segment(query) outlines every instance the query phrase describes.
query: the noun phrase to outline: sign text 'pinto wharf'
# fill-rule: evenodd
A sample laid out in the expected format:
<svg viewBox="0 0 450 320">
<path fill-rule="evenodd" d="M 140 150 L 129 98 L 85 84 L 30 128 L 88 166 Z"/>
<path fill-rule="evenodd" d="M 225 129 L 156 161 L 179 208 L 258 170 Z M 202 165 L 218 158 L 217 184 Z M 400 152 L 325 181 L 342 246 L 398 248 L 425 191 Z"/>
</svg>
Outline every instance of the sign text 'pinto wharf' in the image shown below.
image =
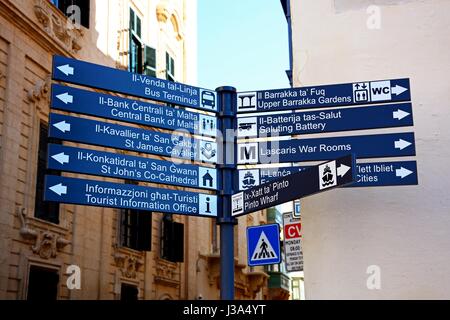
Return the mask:
<svg viewBox="0 0 450 320">
<path fill-rule="evenodd" d="M 303 109 L 325 107 L 357 105 L 379 103 L 410 101 L 411 99 L 409 79 L 392 79 L 394 80 L 368 81 L 353 83 L 315 86 L 248 92 L 238 93 L 238 112 L 262 112 Z"/>
<path fill-rule="evenodd" d="M 54 170 L 108 177 L 138 181 L 157 183 L 196 188 L 201 188 L 213 190 L 217 190 L 218 186 L 218 180 L 217 169 L 187 164 L 177 164 L 173 162 L 121 154 L 57 145 L 53 144 L 49 144 L 48 161 L 48 168 Z"/>
<path fill-rule="evenodd" d="M 217 118 L 215 117 L 202 114 L 181 109 L 177 109 L 167 106 L 119 97 L 55 84 L 53 84 L 51 104 L 52 108 L 60 110 L 109 119 L 138 124 L 165 129 L 174 130 L 185 130 L 193 134 L 209 136 L 216 136 L 217 132 Z"/>
<path fill-rule="evenodd" d="M 236 217 L 271 207 L 333 188 L 349 184 L 355 181 L 356 160 L 354 155 L 348 155 L 341 158 L 316 166 L 311 167 L 294 174 L 260 185 L 233 195 L 232 200 L 232 215 Z"/>
<path fill-rule="evenodd" d="M 169 134 L 132 127 L 68 116 L 57 114 L 50 114 L 49 133 L 50 137 L 69 141 L 114 148 L 169 157 L 213 163 L 217 162 L 217 144 L 210 141 L 190 138 L 180 134 Z"/>
<path fill-rule="evenodd" d="M 217 112 L 217 99 L 214 91 L 191 86 L 184 84 L 120 70 L 60 56 L 54 56 L 53 63 L 53 79 L 84 86 L 140 97 L 183 106 L 200 109 L 213 112 Z"/>
</svg>

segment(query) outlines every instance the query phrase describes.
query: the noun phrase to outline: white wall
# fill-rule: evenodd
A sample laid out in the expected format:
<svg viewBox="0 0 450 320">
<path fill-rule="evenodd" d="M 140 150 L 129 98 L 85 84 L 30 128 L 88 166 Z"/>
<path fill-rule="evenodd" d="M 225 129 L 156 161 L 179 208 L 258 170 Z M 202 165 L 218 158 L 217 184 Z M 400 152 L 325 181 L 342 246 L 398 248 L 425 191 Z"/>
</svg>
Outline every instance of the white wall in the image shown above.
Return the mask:
<svg viewBox="0 0 450 320">
<path fill-rule="evenodd" d="M 450 175 L 450 0 L 384 0 L 364 1 L 342 0 L 293 0 L 292 5 L 293 26 L 294 80 L 295 86 L 407 77 L 411 79 L 419 177 L 420 186 L 346 189 L 332 191 L 304 199 L 302 208 L 303 212 L 305 288 L 307 299 L 450 299 L 450 193 L 449 189 Z M 366 23 L 369 17 L 366 8 L 374 2 L 381 8 L 381 30 L 369 30 Z M 381 269 L 381 290 L 367 290 L 367 267 L 371 265 L 378 265 Z M 408 129 L 388 129 L 377 132 L 391 132 L 408 131 Z"/>
</svg>

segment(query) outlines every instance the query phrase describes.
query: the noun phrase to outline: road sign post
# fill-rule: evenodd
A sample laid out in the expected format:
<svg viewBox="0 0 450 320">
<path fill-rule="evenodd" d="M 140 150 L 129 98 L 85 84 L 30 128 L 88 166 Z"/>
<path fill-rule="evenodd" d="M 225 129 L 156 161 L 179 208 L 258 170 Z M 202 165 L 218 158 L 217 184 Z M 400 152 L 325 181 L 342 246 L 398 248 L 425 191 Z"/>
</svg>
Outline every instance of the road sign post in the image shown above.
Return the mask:
<svg viewBox="0 0 450 320">
<path fill-rule="evenodd" d="M 269 224 L 260 226 L 248 227 L 247 231 L 248 266 L 257 266 L 273 264 L 279 264 L 282 260 L 281 256 L 280 235 L 279 224 Z"/>
<path fill-rule="evenodd" d="M 355 164 L 355 157 L 366 158 L 415 156 L 414 133 L 401 133 L 274 141 L 264 142 L 237 143 L 238 138 L 262 138 L 272 135 L 293 135 L 412 126 L 413 122 L 409 79 L 399 79 L 237 93 L 234 87 L 220 87 L 213 91 L 59 56 L 54 56 L 52 79 L 64 82 L 108 91 L 107 94 L 84 90 L 58 84 L 52 84 L 51 109 L 173 131 L 169 133 L 54 113 L 49 118 L 49 137 L 72 142 L 187 160 L 209 163 L 204 165 L 177 163 L 145 157 L 49 144 L 48 169 L 106 177 L 201 189 L 204 191 L 193 192 L 50 175 L 46 176 L 44 199 L 48 201 L 102 207 L 125 208 L 215 218 L 220 228 L 220 295 L 223 300 L 234 300 L 234 227 L 237 223 L 236 217 L 341 186 L 355 186 L 410 185 L 417 184 L 417 165 L 414 161 Z M 249 243 L 249 265 L 273 264 L 281 261 L 278 225 L 248 229 Z M 319 166 L 236 170 L 238 164 L 286 163 L 318 160 L 329 161 Z M 262 112 L 266 114 L 237 116 L 238 113 Z M 326 108 L 317 111 L 303 110 L 297 113 L 292 110 Z M 112 92 L 130 96 L 126 98 L 111 94 Z M 194 139 L 189 134 L 208 137 Z M 354 108 L 365 103 L 373 106 Z M 217 191 L 217 195 L 207 194 L 211 191 Z"/>
<path fill-rule="evenodd" d="M 220 265 L 220 294 L 222 300 L 234 300 L 234 227 L 238 222 L 232 215 L 231 201 L 234 193 L 234 176 L 237 172 L 236 159 L 234 148 L 236 143 L 236 139 L 234 133 L 235 128 L 236 104 L 236 89 L 232 87 L 219 87 L 217 91 L 220 114 L 220 127 L 222 134 L 222 148 L 219 148 L 219 160 L 218 168 L 221 173 L 221 183 L 219 207 L 217 223 L 220 227 L 220 254 L 221 258 Z M 229 134 L 231 129 L 234 134 Z"/>
</svg>

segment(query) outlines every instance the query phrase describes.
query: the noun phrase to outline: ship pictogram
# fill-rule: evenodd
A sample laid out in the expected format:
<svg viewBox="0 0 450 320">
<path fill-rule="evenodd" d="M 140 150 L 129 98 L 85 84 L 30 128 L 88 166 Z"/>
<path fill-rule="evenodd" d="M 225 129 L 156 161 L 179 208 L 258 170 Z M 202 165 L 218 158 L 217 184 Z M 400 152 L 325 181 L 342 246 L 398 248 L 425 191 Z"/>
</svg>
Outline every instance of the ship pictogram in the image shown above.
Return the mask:
<svg viewBox="0 0 450 320">
<path fill-rule="evenodd" d="M 322 179 L 322 186 L 324 187 L 329 186 L 334 184 L 334 176 L 329 166 L 327 165 L 324 170 L 323 172 Z"/>
<path fill-rule="evenodd" d="M 244 189 L 248 189 L 254 187 L 256 183 L 256 180 L 253 174 L 249 171 L 244 176 L 244 178 L 242 184 L 242 188 Z"/>
</svg>

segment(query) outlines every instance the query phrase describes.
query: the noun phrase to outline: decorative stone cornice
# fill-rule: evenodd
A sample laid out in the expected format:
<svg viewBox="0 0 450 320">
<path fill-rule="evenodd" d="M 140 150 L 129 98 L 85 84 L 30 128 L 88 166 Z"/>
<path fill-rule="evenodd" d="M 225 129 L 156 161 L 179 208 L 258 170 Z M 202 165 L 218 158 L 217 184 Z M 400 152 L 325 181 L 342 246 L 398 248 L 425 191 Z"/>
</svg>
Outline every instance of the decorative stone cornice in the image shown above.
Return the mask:
<svg viewBox="0 0 450 320">
<path fill-rule="evenodd" d="M 120 269 L 122 276 L 131 279 L 136 279 L 138 274 L 140 270 L 140 267 L 144 265 L 143 260 L 139 256 L 122 252 L 116 251 L 114 257 L 116 265 Z"/>
<path fill-rule="evenodd" d="M 178 264 L 167 261 L 163 259 L 156 259 L 156 271 L 155 282 L 160 283 L 167 286 L 174 287 L 180 287 L 180 282 L 179 275 Z"/>
<path fill-rule="evenodd" d="M 58 252 L 62 250 L 66 246 L 71 243 L 70 241 L 65 239 L 58 234 L 54 232 L 47 230 L 37 230 L 29 226 L 27 220 L 26 212 L 25 208 L 18 208 L 18 216 L 21 223 L 20 234 L 25 240 L 32 242 L 31 247 L 32 252 L 40 256 L 40 258 L 45 259 L 55 258 Z"/>
<path fill-rule="evenodd" d="M 35 0 L 34 11 L 36 17 L 38 21 L 42 26 L 45 32 L 55 40 L 64 46 L 66 50 L 72 53 L 77 53 L 82 47 L 80 43 L 80 39 L 83 35 L 83 31 L 81 27 L 78 27 L 65 16 L 50 4 L 49 0 Z"/>
<path fill-rule="evenodd" d="M 51 83 L 51 75 L 49 75 L 44 79 L 46 80 L 40 80 L 35 84 L 33 88 L 29 89 L 27 97 L 30 102 L 35 102 L 40 100 L 49 98 L 49 95 Z"/>
</svg>

